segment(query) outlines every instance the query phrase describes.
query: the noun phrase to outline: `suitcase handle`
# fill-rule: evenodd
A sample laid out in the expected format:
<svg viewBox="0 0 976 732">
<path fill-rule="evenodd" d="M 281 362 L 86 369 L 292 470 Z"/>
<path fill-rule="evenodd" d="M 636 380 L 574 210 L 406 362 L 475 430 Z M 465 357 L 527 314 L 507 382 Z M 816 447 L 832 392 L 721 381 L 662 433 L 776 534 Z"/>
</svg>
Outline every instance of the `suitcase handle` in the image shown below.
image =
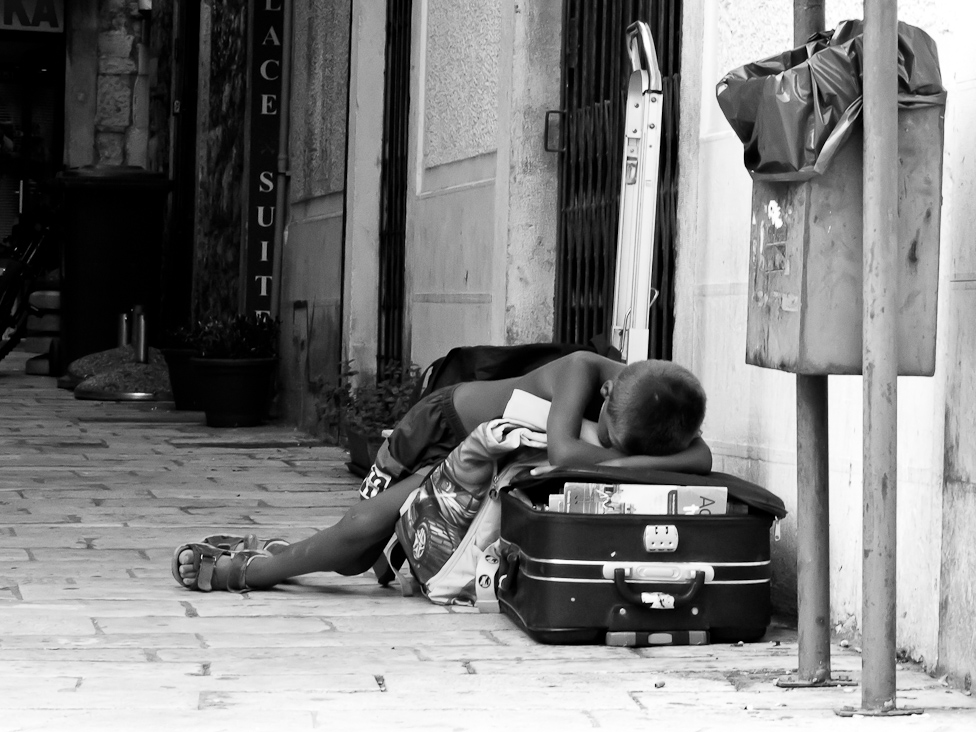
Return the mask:
<svg viewBox="0 0 976 732">
<path fill-rule="evenodd" d="M 614 583 L 621 597 L 632 604 L 640 605 L 653 609 L 671 609 L 680 607 L 689 603 L 703 586 L 705 581 L 705 573 L 700 570 L 695 571 L 693 578 L 681 584 L 684 588 L 683 592 L 678 593 L 648 592 L 640 592 L 632 588 L 625 579 L 625 570 L 617 567 L 614 571 Z"/>
<path fill-rule="evenodd" d="M 518 551 L 510 551 L 506 553 L 502 553 L 498 574 L 497 588 L 498 592 L 505 592 L 514 593 L 516 579 L 518 572 L 520 563 L 520 559 Z"/>
</svg>

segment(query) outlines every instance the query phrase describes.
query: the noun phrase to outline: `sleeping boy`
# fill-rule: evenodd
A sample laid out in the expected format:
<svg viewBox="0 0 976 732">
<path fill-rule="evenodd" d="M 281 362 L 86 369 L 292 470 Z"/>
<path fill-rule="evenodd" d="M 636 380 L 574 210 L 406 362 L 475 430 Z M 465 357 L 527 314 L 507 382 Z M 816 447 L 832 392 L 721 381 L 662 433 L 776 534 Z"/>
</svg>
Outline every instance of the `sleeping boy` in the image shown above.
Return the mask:
<svg viewBox="0 0 976 732">
<path fill-rule="evenodd" d="M 178 582 L 190 589 L 240 591 L 269 588 L 288 578 L 319 571 L 334 571 L 347 576 L 361 573 L 373 566 L 393 533 L 402 505 L 423 479 L 426 468 L 441 461 L 478 425 L 501 416 L 517 388 L 551 403 L 546 425 L 549 464 L 572 467 L 598 464 L 706 474 L 711 470 L 711 452 L 699 433 L 705 415 L 706 397 L 700 382 L 688 370 L 670 361 L 649 360 L 626 365 L 587 351 L 578 351 L 543 365 L 522 376 L 492 381 L 463 382 L 434 392 L 416 404 L 400 422 L 382 448 L 360 492 L 369 499 L 354 505 L 336 524 L 292 545 L 226 536 L 217 544 L 208 541 L 180 545 L 174 554 L 172 571 Z M 596 441 L 584 439 L 584 422 L 588 418 L 596 423 Z"/>
</svg>

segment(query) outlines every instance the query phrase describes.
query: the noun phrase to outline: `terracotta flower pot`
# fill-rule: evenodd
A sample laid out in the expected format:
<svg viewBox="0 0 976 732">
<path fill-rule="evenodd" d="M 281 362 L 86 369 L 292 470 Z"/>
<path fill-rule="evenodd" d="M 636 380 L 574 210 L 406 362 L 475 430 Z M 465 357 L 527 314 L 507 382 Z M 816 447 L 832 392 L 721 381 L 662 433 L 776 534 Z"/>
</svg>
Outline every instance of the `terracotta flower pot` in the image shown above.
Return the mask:
<svg viewBox="0 0 976 732">
<path fill-rule="evenodd" d="M 267 419 L 273 394 L 277 358 L 224 359 L 192 357 L 190 361 L 194 371 L 197 390 L 205 415 L 207 425 L 213 427 L 247 427 L 259 425 Z"/>
</svg>

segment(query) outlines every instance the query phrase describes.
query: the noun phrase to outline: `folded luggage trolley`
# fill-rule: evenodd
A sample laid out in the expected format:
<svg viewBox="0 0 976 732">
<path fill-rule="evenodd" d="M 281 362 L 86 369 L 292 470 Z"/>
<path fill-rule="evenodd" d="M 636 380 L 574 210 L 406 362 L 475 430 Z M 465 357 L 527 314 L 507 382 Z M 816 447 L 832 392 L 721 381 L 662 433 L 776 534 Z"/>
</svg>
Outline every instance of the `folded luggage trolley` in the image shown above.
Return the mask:
<svg viewBox="0 0 976 732">
<path fill-rule="evenodd" d="M 762 487 L 720 472 L 705 476 L 599 467 L 591 468 L 553 468 L 536 477 L 526 472 L 515 478 L 502 495 L 497 596 L 501 610 L 538 642 L 557 644 L 600 644 L 624 646 L 698 645 L 716 641 L 756 641 L 764 635 L 770 620 L 770 533 L 772 525 L 787 514 L 782 500 Z M 632 510 L 611 505 L 605 497 L 629 485 L 631 494 L 652 496 L 657 488 L 664 494 L 664 506 L 676 513 L 602 513 L 611 510 Z M 674 500 L 682 491 L 717 487 L 728 495 L 722 513 L 705 514 L 700 500 Z M 571 510 L 589 511 L 569 514 L 559 503 L 576 502 L 580 485 L 600 486 L 599 498 L 588 506 L 575 505 Z"/>
<path fill-rule="evenodd" d="M 651 286 L 660 156 L 661 125 L 663 102 L 663 84 L 654 44 L 648 25 L 639 20 L 629 26 L 626 35 L 626 45 L 631 61 L 632 71 L 629 78 L 625 114 L 624 143 L 613 311 L 611 344 L 618 349 L 627 363 L 647 359 L 649 350 L 649 312 L 659 293 Z"/>
</svg>

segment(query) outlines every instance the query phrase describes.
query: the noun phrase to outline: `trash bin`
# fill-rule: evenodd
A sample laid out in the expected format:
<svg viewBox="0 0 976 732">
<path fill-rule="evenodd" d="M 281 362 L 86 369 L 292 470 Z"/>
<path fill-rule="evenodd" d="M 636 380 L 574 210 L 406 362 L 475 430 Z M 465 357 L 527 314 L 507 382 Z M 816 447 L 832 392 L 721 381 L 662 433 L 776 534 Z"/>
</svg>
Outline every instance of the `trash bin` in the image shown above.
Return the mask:
<svg viewBox="0 0 976 732">
<path fill-rule="evenodd" d="M 63 235 L 62 330 L 62 360 L 65 365 L 82 356 L 115 347 L 118 343 L 118 316 L 141 304 L 146 315 L 148 337 L 151 344 L 159 337 L 153 329 L 160 321 L 162 281 L 162 249 L 166 198 L 170 181 L 163 175 L 132 167 L 85 167 L 68 170 L 59 175 L 56 182 L 61 194 L 61 222 Z"/>
<path fill-rule="evenodd" d="M 814 35 L 804 46 L 731 71 L 716 88 L 721 108 L 744 146 L 744 162 L 754 181 L 753 187 L 746 362 L 806 375 L 862 373 L 862 312 L 863 126 L 860 119 L 863 28 L 861 21 L 845 21 L 834 30 Z M 934 374 L 938 283 L 945 98 L 934 41 L 920 29 L 898 23 L 898 154 L 898 371 L 901 376 Z"/>
</svg>

